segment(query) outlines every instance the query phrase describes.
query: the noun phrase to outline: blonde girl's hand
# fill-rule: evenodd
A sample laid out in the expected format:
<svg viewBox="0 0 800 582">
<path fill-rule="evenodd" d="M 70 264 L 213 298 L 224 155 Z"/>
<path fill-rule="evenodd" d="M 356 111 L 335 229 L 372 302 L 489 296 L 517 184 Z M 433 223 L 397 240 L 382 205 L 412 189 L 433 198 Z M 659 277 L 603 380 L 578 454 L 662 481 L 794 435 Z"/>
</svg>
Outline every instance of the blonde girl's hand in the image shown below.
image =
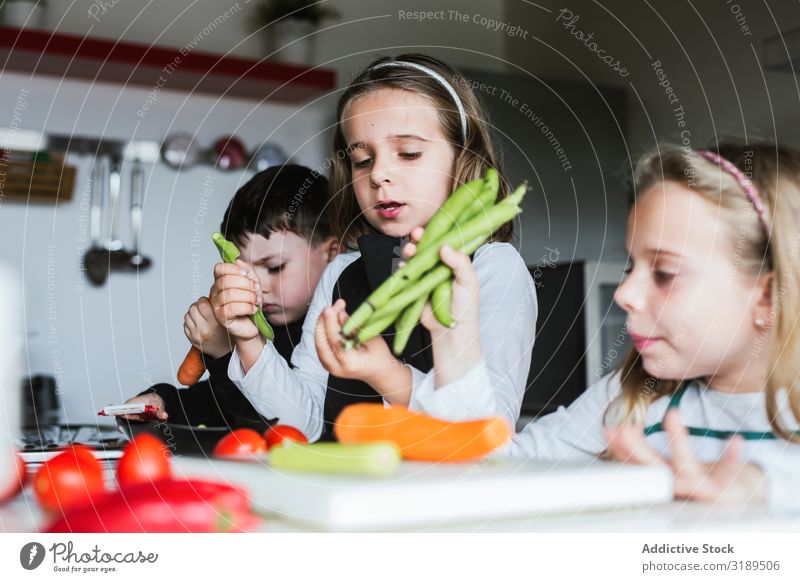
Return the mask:
<svg viewBox="0 0 800 582">
<path fill-rule="evenodd" d="M 669 439 L 672 455 L 670 459 L 663 458 L 645 442 L 642 425 L 628 425 L 615 429 L 605 429 L 609 452 L 617 461 L 638 464 L 652 464 L 663 463 L 670 467 L 674 475 L 674 492 L 676 498 L 710 502 L 739 503 L 764 503 L 766 496 L 766 486 L 764 476 L 759 467 L 741 462 L 741 437 L 735 436 L 728 442 L 720 459 L 712 463 L 702 463 L 692 452 L 688 431 L 683 427 L 677 410 L 670 410 L 665 416 L 663 425 Z"/>
<path fill-rule="evenodd" d="M 346 302 L 340 298 L 334 304 L 323 309 L 317 322 L 315 330 L 315 343 L 320 360 L 329 373 L 340 378 L 357 379 L 369 384 L 388 401 L 393 404 L 408 404 L 411 390 L 411 373 L 403 362 L 393 356 L 383 336 L 377 336 L 358 346 L 348 349 L 343 346 L 341 328 L 348 318 L 345 308 Z"/>
<path fill-rule="evenodd" d="M 471 260 L 468 256 L 448 246 L 443 246 L 440 252 L 440 257 L 443 263 L 453 270 L 451 309 L 451 313 L 453 321 L 453 328 L 449 328 L 441 324 L 434 315 L 430 301 L 424 308 L 420 321 L 430 331 L 433 338 L 437 339 L 448 333 L 454 328 L 463 328 L 458 332 L 464 339 L 465 327 L 477 336 L 478 324 L 479 290 L 479 281 Z M 416 254 L 416 245 L 421 238 L 424 231 L 423 227 L 417 227 L 411 233 L 410 237 L 411 241 L 402 248 L 403 259 L 408 260 Z M 471 336 L 470 341 L 478 339 Z"/>
</svg>

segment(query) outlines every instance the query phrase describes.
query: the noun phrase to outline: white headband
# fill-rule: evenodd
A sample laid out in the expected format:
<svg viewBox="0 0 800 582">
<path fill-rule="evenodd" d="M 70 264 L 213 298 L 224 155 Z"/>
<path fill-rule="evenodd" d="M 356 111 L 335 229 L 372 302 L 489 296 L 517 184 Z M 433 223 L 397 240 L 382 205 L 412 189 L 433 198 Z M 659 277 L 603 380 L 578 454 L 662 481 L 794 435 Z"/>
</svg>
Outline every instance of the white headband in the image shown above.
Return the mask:
<svg viewBox="0 0 800 582">
<path fill-rule="evenodd" d="M 387 61 L 376 65 L 372 68 L 375 69 L 389 66 L 394 67 L 409 67 L 420 71 L 432 77 L 444 87 L 453 99 L 460 116 L 462 140 L 466 145 L 467 135 L 467 120 L 465 111 L 462 103 L 457 93 L 450 83 L 443 77 L 432 69 L 416 63 L 404 61 Z"/>
</svg>

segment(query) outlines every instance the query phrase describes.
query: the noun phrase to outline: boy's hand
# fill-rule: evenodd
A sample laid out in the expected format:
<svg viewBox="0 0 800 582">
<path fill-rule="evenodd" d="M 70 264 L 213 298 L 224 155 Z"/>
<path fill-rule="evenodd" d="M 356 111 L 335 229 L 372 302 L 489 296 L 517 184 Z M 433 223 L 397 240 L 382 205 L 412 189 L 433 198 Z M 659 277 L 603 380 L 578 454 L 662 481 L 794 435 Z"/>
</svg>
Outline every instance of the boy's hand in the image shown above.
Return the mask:
<svg viewBox="0 0 800 582">
<path fill-rule="evenodd" d="M 149 393 L 133 397 L 127 400 L 124 404 L 136 404 L 141 403 L 159 408 L 156 413 L 149 413 L 122 415 L 122 417 L 130 420 L 141 421 L 146 421 L 159 420 L 164 421 L 168 419 L 168 414 L 165 409 L 165 403 L 161 396 L 155 393 Z"/>
<path fill-rule="evenodd" d="M 646 443 L 642 425 L 627 425 L 616 429 L 606 428 L 606 436 L 609 452 L 617 461 L 639 464 L 651 464 L 662 463 L 668 465 L 674 473 L 674 494 L 677 499 L 690 499 L 707 502 L 742 503 L 764 503 L 766 495 L 765 475 L 756 466 L 741 462 L 741 437 L 735 436 L 729 441 L 721 458 L 714 463 L 702 463 L 693 455 L 688 431 L 681 425 L 678 410 L 671 410 L 665 415 L 664 428 L 668 436 L 672 453 L 672 459 L 663 458 Z"/>
<path fill-rule="evenodd" d="M 208 298 L 201 297 L 191 305 L 184 318 L 184 332 L 191 344 L 203 353 L 215 358 L 219 358 L 230 352 L 232 348 L 229 336 L 225 328 L 221 326 L 215 317 L 212 305 Z"/>
<path fill-rule="evenodd" d="M 215 281 L 211 289 L 209 298 L 215 319 L 234 338 L 238 340 L 251 340 L 261 335 L 250 317 L 261 308 L 261 288 L 255 273 L 242 260 L 237 260 L 235 264 L 217 263 L 214 268 Z"/>
<path fill-rule="evenodd" d="M 320 360 L 329 373 L 340 378 L 358 379 L 369 384 L 390 403 L 408 405 L 411 393 L 412 381 L 410 369 L 392 354 L 383 336 L 377 336 L 355 348 L 345 350 L 342 344 L 341 327 L 347 319 L 344 299 L 339 299 L 335 304 L 324 308 L 317 322 L 315 333 L 315 343 Z"/>
</svg>

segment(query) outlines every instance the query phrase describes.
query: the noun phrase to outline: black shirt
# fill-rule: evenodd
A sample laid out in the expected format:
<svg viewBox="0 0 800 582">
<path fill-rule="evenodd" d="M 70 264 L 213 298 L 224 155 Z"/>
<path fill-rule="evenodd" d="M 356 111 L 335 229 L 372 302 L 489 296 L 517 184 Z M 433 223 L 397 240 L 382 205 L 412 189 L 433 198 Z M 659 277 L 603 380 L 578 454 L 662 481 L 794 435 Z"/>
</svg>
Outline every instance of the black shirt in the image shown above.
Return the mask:
<svg viewBox="0 0 800 582">
<path fill-rule="evenodd" d="M 370 294 L 376 288 L 391 275 L 399 258 L 402 239 L 380 234 L 359 236 L 358 243 L 361 256 L 344 269 L 333 288 L 331 304 L 340 298 L 346 299 L 346 312 L 352 314 Z M 329 374 L 324 406 L 324 420 L 322 440 L 334 440 L 333 427 L 337 416 L 345 406 L 359 402 L 382 402 L 382 397 L 368 384 L 359 380 L 340 378 Z M 423 372 L 429 372 L 433 365 L 430 333 L 419 323 L 412 332 L 407 345 L 399 359 Z M 391 348 L 395 329 L 392 324 L 382 334 Z"/>
<path fill-rule="evenodd" d="M 170 423 L 178 424 L 216 426 L 227 426 L 233 428 L 262 428 L 267 424 L 273 424 L 280 420 L 263 418 L 226 374 L 231 357 L 230 353 L 216 359 L 203 355 L 209 375 L 207 379 L 184 389 L 179 389 L 168 383 L 155 384 L 141 394 L 156 393 L 163 399 Z M 273 342 L 279 354 L 289 363 L 294 347 L 300 342 L 303 320 L 284 326 L 273 326 L 275 337 Z"/>
</svg>

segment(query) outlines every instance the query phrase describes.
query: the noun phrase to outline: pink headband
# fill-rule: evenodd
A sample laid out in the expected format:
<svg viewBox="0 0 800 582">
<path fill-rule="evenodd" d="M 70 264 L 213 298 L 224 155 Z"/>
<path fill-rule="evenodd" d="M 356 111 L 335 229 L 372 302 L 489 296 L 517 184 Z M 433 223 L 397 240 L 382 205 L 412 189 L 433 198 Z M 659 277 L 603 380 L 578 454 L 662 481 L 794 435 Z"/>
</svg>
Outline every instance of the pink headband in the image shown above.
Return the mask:
<svg viewBox="0 0 800 582">
<path fill-rule="evenodd" d="M 736 166 L 730 161 L 711 151 L 698 151 L 697 153 L 703 157 L 717 164 L 724 170 L 735 178 L 737 182 L 743 190 L 756 211 L 760 220 L 768 233 L 770 232 L 770 223 L 766 208 L 758 191 L 750 179 Z"/>
</svg>

